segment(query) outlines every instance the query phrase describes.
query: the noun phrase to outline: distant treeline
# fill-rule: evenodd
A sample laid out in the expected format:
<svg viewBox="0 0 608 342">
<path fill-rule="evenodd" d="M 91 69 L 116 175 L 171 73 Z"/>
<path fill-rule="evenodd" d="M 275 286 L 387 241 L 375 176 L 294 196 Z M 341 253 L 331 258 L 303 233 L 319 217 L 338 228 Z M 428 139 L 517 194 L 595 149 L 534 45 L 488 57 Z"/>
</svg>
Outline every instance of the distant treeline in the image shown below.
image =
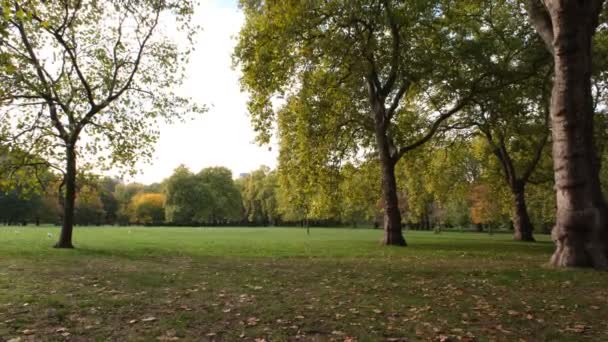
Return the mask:
<svg viewBox="0 0 608 342">
<path fill-rule="evenodd" d="M 138 183 L 126 183 L 114 178 L 89 174 L 79 177 L 75 216 L 76 224 L 84 226 L 109 225 L 188 226 L 271 226 L 275 225 L 301 227 L 341 226 L 348 227 L 382 228 L 383 211 L 381 197 L 375 178 L 372 162 L 355 167 L 349 164 L 343 167 L 338 177 L 333 177 L 334 187 L 317 187 L 318 191 L 308 194 L 306 207 L 294 200 L 301 189 L 289 185 L 289 175 L 264 167 L 234 179 L 231 171 L 223 167 L 206 168 L 195 174 L 184 166 L 178 167 L 171 176 L 161 182 L 146 185 Z M 406 188 L 401 193 L 404 228 L 418 230 L 450 229 L 493 230 L 512 230 L 508 212 L 501 212 L 499 206 L 489 200 L 488 185 L 478 185 L 471 187 L 467 198 L 451 197 L 451 201 L 444 205 L 430 196 L 406 198 Z M 7 225 L 44 224 L 61 224 L 62 217 L 60 189 L 61 185 L 58 179 L 47 172 L 44 188 L 36 184 L 25 186 L 5 186 L 6 191 L 0 191 L 0 223 Z M 550 222 L 539 226 L 544 232 L 550 228 Z"/>
</svg>

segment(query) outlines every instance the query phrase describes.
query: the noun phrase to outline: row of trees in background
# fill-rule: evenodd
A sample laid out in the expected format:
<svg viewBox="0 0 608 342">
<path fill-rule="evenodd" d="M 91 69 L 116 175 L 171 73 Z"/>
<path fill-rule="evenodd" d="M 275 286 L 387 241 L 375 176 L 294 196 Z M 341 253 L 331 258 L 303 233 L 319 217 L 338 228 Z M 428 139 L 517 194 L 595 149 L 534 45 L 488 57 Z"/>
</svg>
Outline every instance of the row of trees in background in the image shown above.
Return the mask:
<svg viewBox="0 0 608 342">
<path fill-rule="evenodd" d="M 292 224 L 315 225 L 339 225 L 353 227 L 382 225 L 384 211 L 379 178 L 375 177 L 380 167 L 376 158 L 370 156 L 358 164 L 346 163 L 334 168 L 316 168 L 319 174 L 308 182 L 302 182 L 294 171 L 283 164 L 276 170 L 262 167 L 234 180 L 231 171 L 222 167 L 205 168 L 196 174 L 184 166 L 179 166 L 169 178 L 155 184 L 124 183 L 114 178 L 90 175 L 80 176 L 75 205 L 75 223 L 82 225 L 255 225 L 259 226 Z M 400 200 L 399 210 L 404 224 L 411 229 L 512 229 L 515 218 L 511 189 L 504 181 L 500 165 L 493 156 L 492 146 L 479 134 L 467 138 L 459 137 L 455 140 L 437 139 L 401 161 L 396 168 L 396 177 L 399 182 L 397 194 Z M 48 171 L 43 175 L 44 187 L 32 184 L 0 189 L 0 222 L 5 224 L 46 223 L 61 224 L 63 217 L 59 178 Z M 539 169 L 535 174 L 536 180 L 528 189 L 526 202 L 531 224 L 537 227 L 537 231 L 546 231 L 554 220 L 554 203 L 551 199 L 550 156 L 544 148 Z M 22 180 L 31 175 L 21 174 Z"/>
</svg>

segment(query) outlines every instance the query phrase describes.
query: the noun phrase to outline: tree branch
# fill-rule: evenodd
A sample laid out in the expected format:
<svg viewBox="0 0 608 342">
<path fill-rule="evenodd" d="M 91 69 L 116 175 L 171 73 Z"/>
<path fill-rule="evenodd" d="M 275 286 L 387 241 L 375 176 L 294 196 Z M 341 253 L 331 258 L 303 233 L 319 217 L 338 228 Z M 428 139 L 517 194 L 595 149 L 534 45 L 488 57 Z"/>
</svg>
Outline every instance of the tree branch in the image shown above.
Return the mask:
<svg viewBox="0 0 608 342">
<path fill-rule="evenodd" d="M 392 50 L 390 72 L 385 84 L 380 88 L 380 95 L 385 98 L 392 90 L 396 81 L 399 71 L 401 38 L 400 40 L 399 27 L 395 21 L 389 1 L 390 0 L 383 0 L 382 2 L 387 12 L 388 19 L 388 23 L 390 28 L 392 39 Z"/>
<path fill-rule="evenodd" d="M 442 113 L 433 123 L 425 135 L 417 141 L 409 145 L 399 148 L 395 157 L 397 161 L 406 153 L 422 145 L 427 142 L 433 137 L 440 127 L 442 123 L 453 115 L 458 112 L 467 105 L 473 96 L 474 95 L 470 95 L 463 99 L 446 112 Z"/>
<path fill-rule="evenodd" d="M 554 49 L 553 45 L 554 35 L 551 18 L 542 0 L 527 0 L 526 7 L 530 21 L 532 25 L 541 38 L 545 44 L 549 52 L 554 53 Z"/>
<path fill-rule="evenodd" d="M 394 115 L 395 112 L 398 107 L 401 100 L 405 94 L 411 83 L 408 81 L 404 81 L 393 98 L 391 105 L 386 113 L 387 119 L 387 120 L 391 120 Z"/>
</svg>

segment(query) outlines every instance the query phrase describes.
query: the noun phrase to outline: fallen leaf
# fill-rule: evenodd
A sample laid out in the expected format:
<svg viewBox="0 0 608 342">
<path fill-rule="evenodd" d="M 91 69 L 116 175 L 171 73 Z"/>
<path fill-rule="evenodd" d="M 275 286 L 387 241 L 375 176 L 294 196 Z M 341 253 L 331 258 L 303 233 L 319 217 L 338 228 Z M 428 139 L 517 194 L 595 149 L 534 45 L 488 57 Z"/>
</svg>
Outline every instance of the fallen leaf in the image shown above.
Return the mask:
<svg viewBox="0 0 608 342">
<path fill-rule="evenodd" d="M 582 324 L 576 324 L 572 327 L 565 328 L 567 329 L 565 330 L 569 331 L 577 333 L 584 333 L 588 328 L 588 327 Z"/>
<path fill-rule="evenodd" d="M 157 320 L 157 318 L 152 316 L 150 317 L 149 317 L 142 319 L 142 322 L 152 322 Z"/>
<path fill-rule="evenodd" d="M 450 341 L 450 337 L 446 335 L 439 335 L 437 339 L 440 342 L 448 342 Z"/>
</svg>

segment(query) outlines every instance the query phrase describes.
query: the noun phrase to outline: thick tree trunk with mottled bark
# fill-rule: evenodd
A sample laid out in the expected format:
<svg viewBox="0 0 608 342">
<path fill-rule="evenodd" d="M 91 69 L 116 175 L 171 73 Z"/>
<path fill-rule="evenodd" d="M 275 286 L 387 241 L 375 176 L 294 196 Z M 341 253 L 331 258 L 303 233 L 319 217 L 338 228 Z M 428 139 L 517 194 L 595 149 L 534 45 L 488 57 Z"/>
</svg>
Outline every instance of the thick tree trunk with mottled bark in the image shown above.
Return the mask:
<svg viewBox="0 0 608 342">
<path fill-rule="evenodd" d="M 551 265 L 562 267 L 585 267 L 608 268 L 608 243 L 606 223 L 606 204 L 599 187 L 598 166 L 593 137 L 593 111 L 591 87 L 591 76 L 592 40 L 603 1 L 597 0 L 546 0 L 543 6 L 536 2 L 531 2 L 529 9 L 533 23 L 547 44 L 551 44 L 554 56 L 555 72 L 551 103 L 551 114 L 553 141 L 553 155 L 557 204 L 556 224 L 551 234 L 557 247 L 551 259 Z"/>
<path fill-rule="evenodd" d="M 554 46 L 555 52 L 555 75 L 551 106 L 551 111 L 553 126 L 553 153 L 557 201 L 556 223 L 552 235 L 557 247 L 551 261 L 554 266 L 595 267 L 603 268 L 608 266 L 605 241 L 601 238 L 605 233 L 606 225 L 606 217 L 604 200 L 599 189 L 598 175 L 593 166 L 596 158 L 593 146 L 593 114 L 590 78 L 591 74 L 591 34 L 576 22 L 576 16 L 566 10 L 551 9 L 556 37 Z"/>
<path fill-rule="evenodd" d="M 514 240 L 519 241 L 535 241 L 533 234 L 533 226 L 530 219 L 527 208 L 525 196 L 525 190 L 524 186 L 520 186 L 512 189 L 514 205 L 513 212 Z"/>
<path fill-rule="evenodd" d="M 381 169 L 382 193 L 384 212 L 383 216 L 384 236 L 382 243 L 385 245 L 406 246 L 407 245 L 402 232 L 401 218 L 395 173 L 395 167 L 399 159 L 398 152 L 391 139 L 388 133 L 388 128 L 390 124 L 390 120 L 404 92 L 405 87 L 398 92 L 401 94 L 395 97 L 392 107 L 387 109 L 385 104 L 386 96 L 381 93 L 385 92 L 377 87 L 379 82 L 375 74 L 368 78 L 368 86 L 371 114 L 373 118 L 374 131 Z"/>
<path fill-rule="evenodd" d="M 73 248 L 72 240 L 72 236 L 74 221 L 75 200 L 76 194 L 76 154 L 74 149 L 70 144 L 67 148 L 66 155 L 67 165 L 65 177 L 65 191 L 63 207 L 64 211 L 61 233 L 60 234 L 59 241 L 55 244 L 54 248 Z"/>
</svg>

